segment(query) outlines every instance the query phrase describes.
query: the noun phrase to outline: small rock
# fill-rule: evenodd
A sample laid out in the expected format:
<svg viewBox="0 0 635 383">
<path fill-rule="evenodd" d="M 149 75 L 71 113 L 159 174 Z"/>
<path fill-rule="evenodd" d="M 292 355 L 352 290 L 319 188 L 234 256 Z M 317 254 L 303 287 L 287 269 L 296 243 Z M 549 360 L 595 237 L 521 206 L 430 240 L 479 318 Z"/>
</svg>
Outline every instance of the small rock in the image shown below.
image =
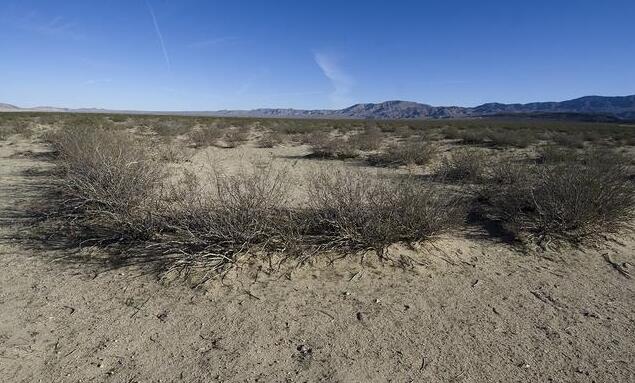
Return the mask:
<svg viewBox="0 0 635 383">
<path fill-rule="evenodd" d="M 312 353 L 312 349 L 303 344 L 302 344 L 298 346 L 297 345 L 297 349 L 301 354 L 305 355 L 310 354 Z"/>
<path fill-rule="evenodd" d="M 357 312 L 356 316 L 357 320 L 362 321 L 364 320 L 364 316 L 362 312 Z"/>
</svg>

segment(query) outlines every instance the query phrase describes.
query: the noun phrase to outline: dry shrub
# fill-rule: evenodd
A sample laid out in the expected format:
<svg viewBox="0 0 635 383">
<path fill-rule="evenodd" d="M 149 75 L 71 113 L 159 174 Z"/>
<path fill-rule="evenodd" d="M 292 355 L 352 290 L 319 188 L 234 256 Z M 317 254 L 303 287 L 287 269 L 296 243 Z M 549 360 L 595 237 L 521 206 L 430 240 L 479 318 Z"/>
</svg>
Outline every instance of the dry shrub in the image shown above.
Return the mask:
<svg viewBox="0 0 635 383">
<path fill-rule="evenodd" d="M 635 188 L 629 176 L 627 162 L 614 154 L 602 153 L 589 153 L 579 162 L 564 162 L 553 165 L 514 165 L 515 174 L 485 190 L 485 199 L 489 205 L 487 210 L 490 217 L 501 222 L 512 233 L 521 238 L 533 239 L 543 246 L 552 241 L 580 242 L 588 238 L 595 238 L 598 234 L 616 232 L 630 225 L 635 210 Z"/>
<path fill-rule="evenodd" d="M 575 149 L 560 146 L 551 144 L 540 147 L 537 151 L 538 156 L 537 159 L 538 163 L 552 164 L 575 161 L 579 156 Z"/>
<path fill-rule="evenodd" d="M 190 118 L 172 118 L 164 116 L 156 119 L 150 122 L 152 130 L 159 136 L 165 138 L 169 138 L 188 133 L 190 131 L 193 129 L 195 123 L 194 119 Z"/>
<path fill-rule="evenodd" d="M 248 141 L 250 132 L 250 128 L 247 126 L 243 126 L 236 128 L 232 128 L 227 131 L 226 132 L 223 138 L 226 147 L 230 148 L 234 148 L 239 146 L 244 142 Z"/>
<path fill-rule="evenodd" d="M 189 162 L 194 154 L 193 149 L 186 147 L 183 143 L 179 142 L 170 142 L 172 143 L 163 144 L 159 146 L 157 152 L 157 156 L 161 161 L 173 163 L 178 163 Z"/>
<path fill-rule="evenodd" d="M 201 148 L 216 145 L 223 135 L 224 134 L 223 130 L 213 125 L 211 126 L 205 126 L 194 130 L 189 133 L 188 134 L 195 147 Z"/>
<path fill-rule="evenodd" d="M 11 126 L 0 126 L 0 141 L 2 141 L 6 140 L 12 135 L 16 133 L 15 128 Z"/>
<path fill-rule="evenodd" d="M 413 129 L 411 129 L 411 127 L 407 125 L 401 125 L 403 126 L 399 126 L 395 129 L 394 134 L 398 137 L 402 139 L 406 139 L 411 137 L 414 133 Z"/>
<path fill-rule="evenodd" d="M 368 157 L 368 161 L 371 165 L 380 166 L 418 165 L 426 165 L 439 156 L 439 150 L 437 146 L 423 142 L 407 142 L 409 143 L 394 144 L 388 147 L 385 152 Z"/>
<path fill-rule="evenodd" d="M 387 246 L 397 242 L 417 242 L 461 224 L 464 218 L 464 204 L 461 199 L 449 193 L 427 187 L 411 178 L 399 179 L 376 178 L 362 172 L 344 171 L 325 171 L 313 175 L 309 184 L 309 205 L 323 234 L 332 238 L 331 241 L 339 246 L 361 249 L 374 249 L 381 258 Z"/>
<path fill-rule="evenodd" d="M 383 139 L 383 134 L 381 130 L 375 126 L 368 126 L 360 133 L 355 134 L 349 137 L 349 142 L 350 146 L 359 150 L 364 151 L 372 151 L 377 150 L 381 147 Z"/>
<path fill-rule="evenodd" d="M 570 148 L 584 148 L 584 139 L 582 135 L 577 133 L 569 132 L 557 132 L 552 135 L 552 139 L 556 144 Z"/>
<path fill-rule="evenodd" d="M 473 127 L 466 129 L 458 131 L 458 135 L 461 140 L 463 144 L 470 144 L 477 145 L 484 144 L 488 142 L 490 138 L 489 139 L 490 130 L 480 128 Z"/>
<path fill-rule="evenodd" d="M 462 137 L 461 132 L 457 127 L 453 126 L 446 126 L 441 129 L 441 133 L 445 138 L 450 139 L 461 139 Z"/>
<path fill-rule="evenodd" d="M 154 211 L 158 190 L 166 176 L 164 168 L 156 161 L 139 141 L 126 132 L 81 128 L 64 128 L 48 137 L 57 152 L 57 162 L 61 177 L 60 189 L 64 202 L 59 213 L 81 237 L 101 242 L 151 237 L 157 228 Z"/>
<path fill-rule="evenodd" d="M 283 143 L 284 139 L 280 133 L 273 131 L 267 132 L 262 135 L 258 141 L 257 146 L 261 148 L 272 148 Z"/>
<path fill-rule="evenodd" d="M 473 148 L 461 148 L 452 152 L 449 157 L 443 159 L 437 174 L 444 179 L 452 181 L 474 182 L 478 182 L 482 180 L 488 165 L 488 157 L 486 153 L 481 150 Z"/>
<path fill-rule="evenodd" d="M 353 158 L 357 157 L 358 153 L 356 147 L 350 143 L 344 137 L 332 137 L 327 133 L 320 131 L 311 134 L 305 138 L 305 142 L 311 147 L 312 155 L 316 157 L 327 158 L 339 158 L 337 159 Z"/>
<path fill-rule="evenodd" d="M 524 148 L 529 146 L 537 141 L 537 137 L 535 133 L 528 129 L 498 129 L 488 133 L 487 136 L 493 145 L 501 147 L 507 147 L 511 146 L 513 147 Z"/>
<path fill-rule="evenodd" d="M 190 256 L 192 262 L 206 262 L 212 268 L 219 269 L 231 263 L 238 254 L 247 252 L 257 245 L 270 249 L 275 247 L 283 237 L 281 221 L 288 216 L 289 198 L 287 172 L 269 165 L 244 169 L 235 174 L 227 174 L 213 168 L 206 174 L 198 176 L 186 171 L 179 181 L 172 186 L 165 198 L 168 203 L 165 213 L 166 226 L 172 230 L 176 239 L 173 243 L 176 251 Z"/>
</svg>

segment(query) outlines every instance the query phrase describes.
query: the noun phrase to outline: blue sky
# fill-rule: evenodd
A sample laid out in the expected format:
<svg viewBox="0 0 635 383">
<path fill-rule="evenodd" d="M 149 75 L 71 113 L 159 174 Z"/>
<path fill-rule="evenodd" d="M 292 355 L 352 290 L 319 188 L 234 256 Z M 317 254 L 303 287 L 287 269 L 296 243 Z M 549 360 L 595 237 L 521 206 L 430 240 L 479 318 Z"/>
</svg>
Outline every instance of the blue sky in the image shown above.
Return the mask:
<svg viewBox="0 0 635 383">
<path fill-rule="evenodd" d="M 205 110 L 268 107 L 319 108 L 344 107 L 354 103 L 401 99 L 440 105 L 470 106 L 492 101 L 523 102 L 567 99 L 589 94 L 622 95 L 635 93 L 635 1 L 584 0 L 490 1 L 330 1 L 245 0 L 209 1 L 178 0 L 73 1 L 0 0 L 0 101 L 23 106 L 41 105 L 156 110 Z"/>
</svg>

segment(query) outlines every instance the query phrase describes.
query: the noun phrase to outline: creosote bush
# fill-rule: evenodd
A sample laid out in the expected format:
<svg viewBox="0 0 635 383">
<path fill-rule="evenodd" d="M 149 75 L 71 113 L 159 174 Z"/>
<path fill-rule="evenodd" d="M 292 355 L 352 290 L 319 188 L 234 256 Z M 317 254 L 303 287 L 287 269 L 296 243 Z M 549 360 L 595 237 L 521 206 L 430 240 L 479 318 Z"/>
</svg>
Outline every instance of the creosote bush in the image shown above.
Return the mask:
<svg viewBox="0 0 635 383">
<path fill-rule="evenodd" d="M 331 241 L 354 248 L 374 249 L 381 258 L 387 246 L 397 242 L 414 242 L 423 240 L 461 224 L 464 218 L 465 206 L 464 201 L 450 193 L 431 188 L 410 178 L 400 179 L 391 179 L 371 177 L 361 172 L 342 171 L 312 174 L 309 186 L 309 205 L 325 235 L 332 237 Z"/>
</svg>

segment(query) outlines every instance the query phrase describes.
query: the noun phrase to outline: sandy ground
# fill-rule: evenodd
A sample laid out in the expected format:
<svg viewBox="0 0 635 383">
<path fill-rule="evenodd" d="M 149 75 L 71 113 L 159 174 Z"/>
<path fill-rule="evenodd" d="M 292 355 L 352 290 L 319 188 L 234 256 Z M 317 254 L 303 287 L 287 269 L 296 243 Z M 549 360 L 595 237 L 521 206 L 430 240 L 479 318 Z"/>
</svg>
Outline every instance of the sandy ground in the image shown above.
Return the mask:
<svg viewBox="0 0 635 383">
<path fill-rule="evenodd" d="M 440 239 L 418 251 L 394 247 L 390 254 L 394 260 L 406 254 L 420 263 L 408 269 L 389 262 L 380 263 L 374 256 L 354 257 L 330 263 L 323 259 L 312 265 L 270 272 L 266 262 L 245 263 L 225 278 L 195 290 L 178 281 L 168 282 L 139 265 L 115 269 L 94 264 L 65 261 L 59 250 L 37 250 L 14 239 L 20 223 L 16 216 L 43 179 L 23 174 L 25 170 L 48 165 L 30 156 L 16 156 L 20 151 L 45 149 L 19 140 L 12 145 L 0 144 L 0 382 L 319 382 L 635 382 L 635 284 L 608 264 L 601 255 L 610 254 L 615 261 L 634 263 L 635 241 L 630 237 L 590 251 L 571 250 L 558 254 L 525 255 L 475 229 Z"/>
</svg>

